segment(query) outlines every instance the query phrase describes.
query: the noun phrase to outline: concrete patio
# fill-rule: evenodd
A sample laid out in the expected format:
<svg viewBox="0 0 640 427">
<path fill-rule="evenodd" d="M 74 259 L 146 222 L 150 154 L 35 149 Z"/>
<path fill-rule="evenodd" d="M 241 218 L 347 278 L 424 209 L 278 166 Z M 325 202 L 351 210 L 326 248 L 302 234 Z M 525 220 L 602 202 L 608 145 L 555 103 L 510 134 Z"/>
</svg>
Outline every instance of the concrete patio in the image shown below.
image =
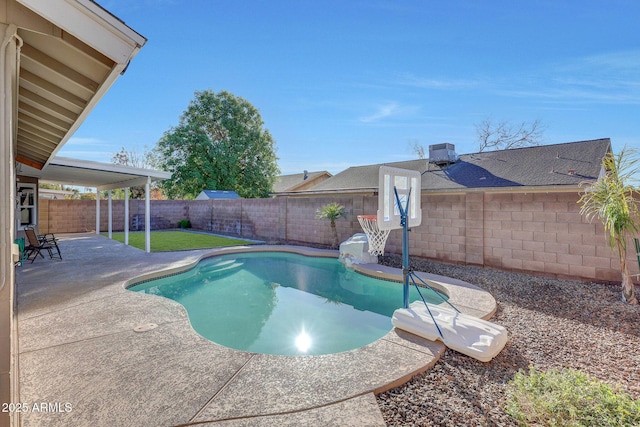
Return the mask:
<svg viewBox="0 0 640 427">
<path fill-rule="evenodd" d="M 443 345 L 395 330 L 368 346 L 348 352 L 318 356 L 279 356 L 248 353 L 227 348 L 204 339 L 193 330 L 183 307 L 172 300 L 126 291 L 125 284 L 140 276 L 155 276 L 159 272 L 186 268 L 213 250 L 201 250 L 150 254 L 94 234 L 58 235 L 64 260 L 39 259 L 17 269 L 16 287 L 19 346 L 20 399 L 30 410 L 18 415 L 23 426 L 144 426 L 213 425 L 236 426 L 351 425 L 384 426 L 374 394 L 401 383 L 434 364 L 444 349 Z M 495 300 L 488 293 L 468 284 L 430 275 L 423 275 L 444 284 L 452 301 L 462 311 L 486 318 L 495 311 Z M 363 267 L 368 274 L 399 275 L 399 270 L 370 265 Z M 136 333 L 135 327 L 156 323 L 158 328 Z M 47 411 L 34 412 L 34 404 L 45 402 Z"/>
</svg>

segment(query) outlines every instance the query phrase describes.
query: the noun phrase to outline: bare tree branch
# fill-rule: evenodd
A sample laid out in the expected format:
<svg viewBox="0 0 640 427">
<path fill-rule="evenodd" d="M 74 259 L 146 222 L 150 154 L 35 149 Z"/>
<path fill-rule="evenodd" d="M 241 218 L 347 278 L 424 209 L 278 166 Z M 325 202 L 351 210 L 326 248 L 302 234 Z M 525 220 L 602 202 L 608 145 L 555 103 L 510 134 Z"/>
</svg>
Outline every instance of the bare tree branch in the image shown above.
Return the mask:
<svg viewBox="0 0 640 427">
<path fill-rule="evenodd" d="M 414 154 L 420 159 L 424 159 L 426 158 L 425 149 L 423 145 L 418 142 L 418 140 L 414 140 L 410 142 L 409 141 L 410 148 L 413 154 Z"/>
<path fill-rule="evenodd" d="M 521 122 L 518 126 L 504 120 L 494 125 L 492 119 L 488 118 L 476 124 L 476 130 L 480 152 L 491 150 L 509 149 L 530 146 L 539 145 L 546 128 L 539 119 L 532 122 Z"/>
<path fill-rule="evenodd" d="M 144 155 L 135 150 L 126 150 L 123 146 L 121 151 L 113 154 L 112 159 L 112 163 L 120 165 L 142 168 L 148 167 L 146 160 Z"/>
<path fill-rule="evenodd" d="M 113 164 L 128 166 L 139 168 L 145 168 L 149 167 L 147 160 L 144 155 L 135 150 L 128 150 L 122 147 L 121 151 L 114 153 L 111 160 Z M 130 187 L 131 193 L 131 197 L 135 199 L 143 199 L 146 193 L 144 186 Z M 152 184 L 152 188 L 157 188 L 158 185 Z"/>
</svg>

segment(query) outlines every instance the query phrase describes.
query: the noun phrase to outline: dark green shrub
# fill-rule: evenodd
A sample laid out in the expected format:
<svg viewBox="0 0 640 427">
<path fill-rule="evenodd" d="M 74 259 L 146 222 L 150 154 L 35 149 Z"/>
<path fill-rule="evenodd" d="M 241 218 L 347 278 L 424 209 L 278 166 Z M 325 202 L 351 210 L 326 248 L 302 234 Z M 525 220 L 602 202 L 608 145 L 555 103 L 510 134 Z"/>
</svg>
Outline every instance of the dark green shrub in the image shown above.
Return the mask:
<svg viewBox="0 0 640 427">
<path fill-rule="evenodd" d="M 181 228 L 191 228 L 190 220 L 186 219 L 185 219 L 178 221 L 178 226 Z"/>
<path fill-rule="evenodd" d="M 574 370 L 550 370 L 546 373 L 538 371 L 532 366 L 528 373 L 521 370 L 508 385 L 506 412 L 522 426 L 536 425 L 549 426 L 640 426 L 640 401 L 633 400 L 630 395 L 590 377 L 582 372 Z"/>
</svg>

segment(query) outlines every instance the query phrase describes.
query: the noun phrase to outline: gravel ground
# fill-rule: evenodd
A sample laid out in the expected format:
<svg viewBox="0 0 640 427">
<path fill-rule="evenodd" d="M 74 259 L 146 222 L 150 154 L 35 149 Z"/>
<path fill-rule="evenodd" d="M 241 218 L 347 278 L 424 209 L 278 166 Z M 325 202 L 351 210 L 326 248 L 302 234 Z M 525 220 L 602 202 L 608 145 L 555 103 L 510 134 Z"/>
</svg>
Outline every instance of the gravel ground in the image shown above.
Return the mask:
<svg viewBox="0 0 640 427">
<path fill-rule="evenodd" d="M 412 259 L 412 268 L 463 280 L 480 286 L 492 294 L 498 303 L 498 309 L 491 321 L 506 327 L 509 334 L 509 341 L 501 353 L 489 363 L 483 363 L 448 349 L 432 369 L 416 376 L 407 383 L 377 396 L 377 401 L 388 426 L 513 426 L 517 424 L 504 412 L 506 387 L 517 371 L 533 365 L 539 369 L 564 368 L 578 369 L 604 382 L 621 387 L 636 399 L 640 399 L 640 306 L 631 306 L 620 302 L 620 286 L 568 281 L 474 267 L 450 265 Z M 400 257 L 381 257 L 381 263 L 397 267 L 401 266 Z M 640 289 L 636 286 L 636 292 L 640 297 Z"/>
</svg>

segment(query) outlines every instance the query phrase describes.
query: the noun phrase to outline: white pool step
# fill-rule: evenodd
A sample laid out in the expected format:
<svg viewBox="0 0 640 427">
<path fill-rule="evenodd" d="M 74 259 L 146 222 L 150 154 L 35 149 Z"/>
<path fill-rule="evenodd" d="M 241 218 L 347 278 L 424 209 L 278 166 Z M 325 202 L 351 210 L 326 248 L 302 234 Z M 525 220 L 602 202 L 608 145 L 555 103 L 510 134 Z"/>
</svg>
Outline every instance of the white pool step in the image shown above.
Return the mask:
<svg viewBox="0 0 640 427">
<path fill-rule="evenodd" d="M 448 347 L 454 350 L 483 362 L 487 362 L 494 358 L 504 347 L 507 341 L 507 332 L 504 327 L 473 316 L 457 312 L 452 308 L 429 304 L 429 309 L 442 333 L 442 338 L 432 318 L 423 301 L 412 302 L 407 310 L 403 308 L 395 310 L 391 321 L 395 327 L 433 341 L 440 340 Z"/>
<path fill-rule="evenodd" d="M 207 274 L 215 272 L 217 273 L 228 272 L 238 269 L 245 264 L 234 259 L 233 260 L 229 260 L 218 262 L 219 263 L 210 264 L 199 267 L 199 272 L 202 274 Z"/>
</svg>

